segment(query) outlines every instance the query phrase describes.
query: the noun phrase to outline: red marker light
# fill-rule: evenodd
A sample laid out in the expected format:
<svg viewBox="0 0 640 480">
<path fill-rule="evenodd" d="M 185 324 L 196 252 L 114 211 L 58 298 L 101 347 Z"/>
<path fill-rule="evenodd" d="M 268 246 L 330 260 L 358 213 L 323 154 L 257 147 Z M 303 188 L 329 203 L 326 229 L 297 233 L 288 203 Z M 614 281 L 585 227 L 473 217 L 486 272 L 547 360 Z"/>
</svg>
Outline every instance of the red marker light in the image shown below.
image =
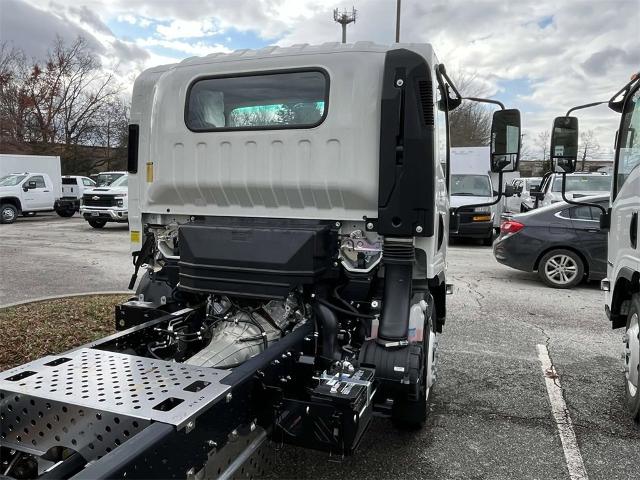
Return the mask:
<svg viewBox="0 0 640 480">
<path fill-rule="evenodd" d="M 523 224 L 514 220 L 508 220 L 503 222 L 502 223 L 500 229 L 501 229 L 501 233 L 506 234 L 511 234 L 519 232 L 524 226 Z"/>
</svg>

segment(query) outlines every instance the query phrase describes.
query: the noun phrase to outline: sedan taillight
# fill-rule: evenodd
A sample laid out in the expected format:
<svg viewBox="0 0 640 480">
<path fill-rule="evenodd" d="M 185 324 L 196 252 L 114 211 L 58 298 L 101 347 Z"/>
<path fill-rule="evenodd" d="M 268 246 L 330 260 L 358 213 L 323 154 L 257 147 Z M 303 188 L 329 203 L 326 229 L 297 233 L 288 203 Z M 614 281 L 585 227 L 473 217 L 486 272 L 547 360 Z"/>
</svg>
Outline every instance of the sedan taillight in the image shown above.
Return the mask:
<svg viewBox="0 0 640 480">
<path fill-rule="evenodd" d="M 501 233 L 506 234 L 511 234 L 519 232 L 524 226 L 523 224 L 514 220 L 508 220 L 503 222 L 502 223 L 500 229 L 501 229 Z"/>
</svg>

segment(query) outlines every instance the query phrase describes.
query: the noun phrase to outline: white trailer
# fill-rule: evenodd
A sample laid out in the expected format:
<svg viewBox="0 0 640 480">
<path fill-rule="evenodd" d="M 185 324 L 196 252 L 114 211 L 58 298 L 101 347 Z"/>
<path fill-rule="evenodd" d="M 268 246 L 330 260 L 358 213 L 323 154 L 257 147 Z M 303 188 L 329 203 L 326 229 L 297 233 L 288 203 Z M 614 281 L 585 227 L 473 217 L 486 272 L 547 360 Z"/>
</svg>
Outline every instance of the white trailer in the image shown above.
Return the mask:
<svg viewBox="0 0 640 480">
<path fill-rule="evenodd" d="M 62 179 L 60 156 L 28 155 L 0 154 L 0 178 L 13 173 L 43 173 L 48 174 L 53 183 L 54 198 L 57 200 L 62 197 L 61 180 Z"/>
</svg>

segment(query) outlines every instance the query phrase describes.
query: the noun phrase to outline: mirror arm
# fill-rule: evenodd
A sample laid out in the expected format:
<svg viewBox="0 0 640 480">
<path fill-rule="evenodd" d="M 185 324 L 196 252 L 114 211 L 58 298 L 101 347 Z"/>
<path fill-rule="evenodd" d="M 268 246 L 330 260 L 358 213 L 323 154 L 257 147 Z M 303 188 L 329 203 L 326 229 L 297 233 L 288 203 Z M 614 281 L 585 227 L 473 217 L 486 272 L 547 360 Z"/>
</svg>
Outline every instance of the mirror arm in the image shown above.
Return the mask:
<svg viewBox="0 0 640 480">
<path fill-rule="evenodd" d="M 499 172 L 499 183 L 498 196 L 494 201 L 487 203 L 468 205 L 464 205 L 454 208 L 453 212 L 454 216 L 458 216 L 458 211 L 463 208 L 475 208 L 479 207 L 492 206 L 498 204 L 502 198 L 503 194 L 502 186 L 503 178 L 503 172 Z"/>
<path fill-rule="evenodd" d="M 482 98 L 476 97 L 463 97 L 463 100 L 468 100 L 481 103 L 487 103 L 496 105 L 500 106 L 502 110 L 506 109 L 503 103 L 499 101 L 491 99 Z"/>
<path fill-rule="evenodd" d="M 607 101 L 602 101 L 600 102 L 595 102 L 587 104 L 576 106 L 568 110 L 565 116 L 569 117 L 572 112 L 577 110 L 589 108 L 600 105 L 608 103 Z"/>
<path fill-rule="evenodd" d="M 607 209 L 601 205 L 593 203 L 585 202 L 578 202 L 570 200 L 566 197 L 566 173 L 562 173 L 562 199 L 567 203 L 572 205 L 583 206 L 587 206 L 597 208 L 601 210 L 602 214 L 607 214 Z"/>
</svg>

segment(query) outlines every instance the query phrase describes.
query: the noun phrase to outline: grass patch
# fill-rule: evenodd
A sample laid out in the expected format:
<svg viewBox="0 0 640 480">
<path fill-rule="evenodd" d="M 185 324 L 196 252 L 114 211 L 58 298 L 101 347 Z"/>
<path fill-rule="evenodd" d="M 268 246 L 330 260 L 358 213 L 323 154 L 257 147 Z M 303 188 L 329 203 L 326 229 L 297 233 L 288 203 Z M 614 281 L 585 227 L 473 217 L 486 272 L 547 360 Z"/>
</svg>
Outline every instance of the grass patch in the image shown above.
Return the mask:
<svg viewBox="0 0 640 480">
<path fill-rule="evenodd" d="M 110 334 L 115 331 L 114 309 L 116 305 L 129 299 L 129 295 L 95 295 L 91 296 L 72 297 L 32 303 L 0 309 L 0 372 L 47 355 L 59 353 Z"/>
</svg>

